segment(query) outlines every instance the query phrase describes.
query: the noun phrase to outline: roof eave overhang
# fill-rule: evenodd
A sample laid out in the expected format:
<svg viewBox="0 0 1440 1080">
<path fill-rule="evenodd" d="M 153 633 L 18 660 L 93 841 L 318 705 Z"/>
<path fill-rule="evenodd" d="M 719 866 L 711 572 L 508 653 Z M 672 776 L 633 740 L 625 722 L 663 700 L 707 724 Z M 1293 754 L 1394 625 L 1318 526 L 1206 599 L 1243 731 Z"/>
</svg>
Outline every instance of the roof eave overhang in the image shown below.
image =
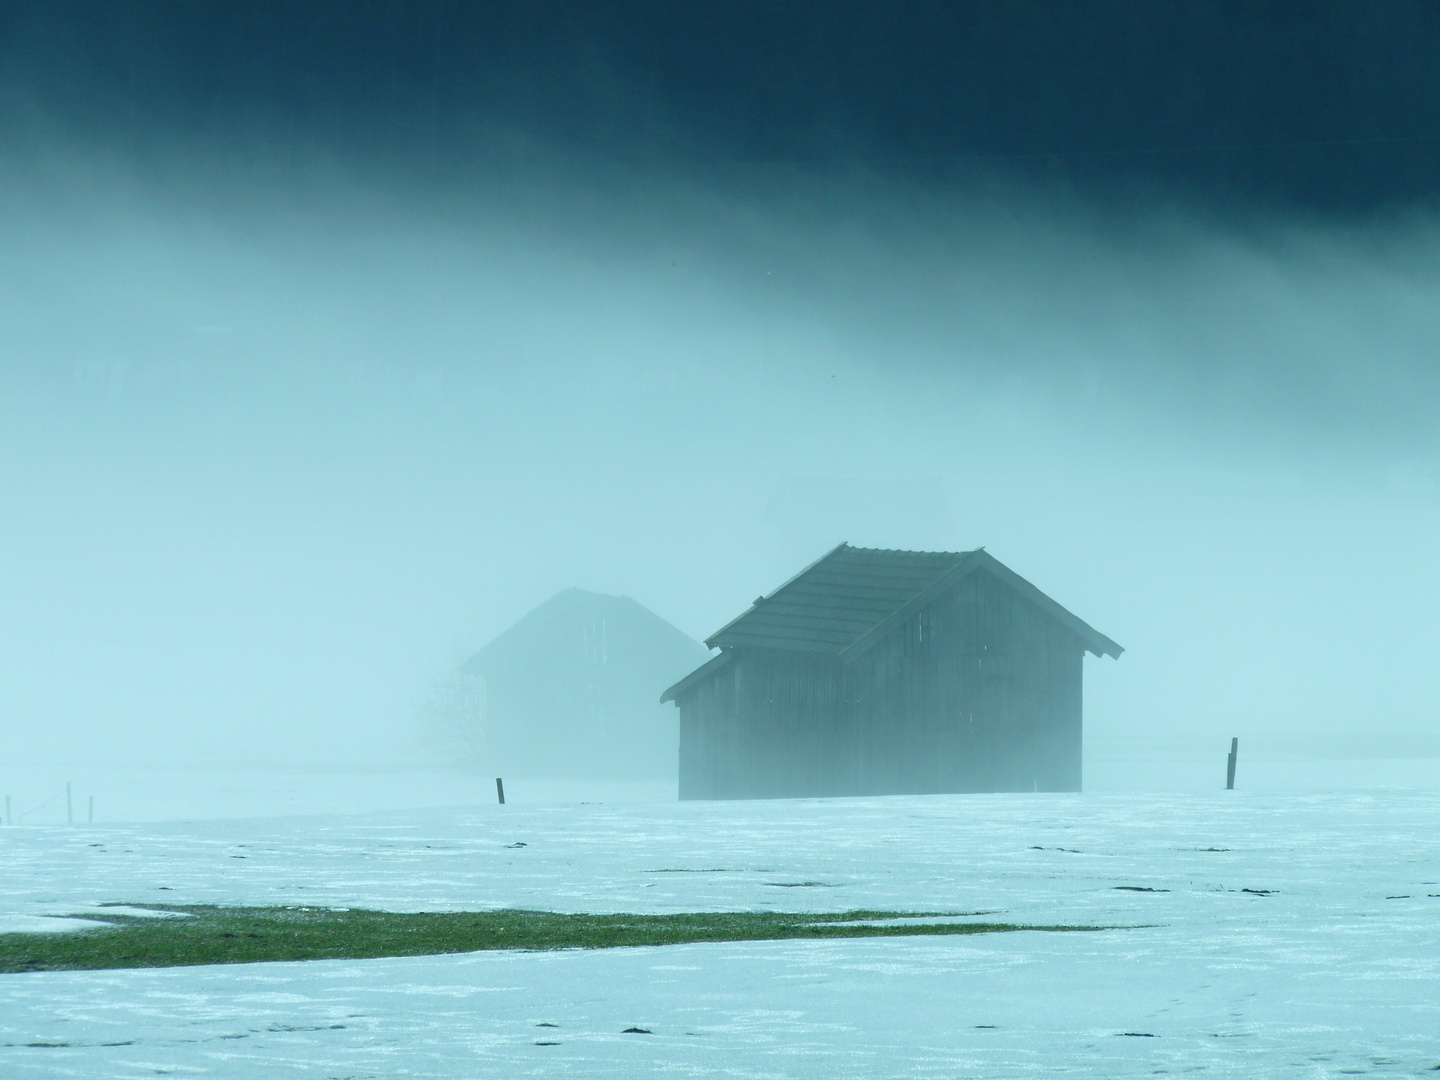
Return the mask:
<svg viewBox="0 0 1440 1080">
<path fill-rule="evenodd" d="M 732 660 L 734 654 L 727 650 L 709 660 L 664 691 L 660 699 L 661 704 L 677 700 L 679 696 L 710 677 Z"/>
<path fill-rule="evenodd" d="M 1113 640 L 1096 630 L 1016 573 L 982 550 L 976 554 L 983 556 L 982 567 L 1073 632 L 1081 641 L 1086 651 L 1098 657 L 1108 656 L 1118 659 L 1125 650 Z"/>
</svg>

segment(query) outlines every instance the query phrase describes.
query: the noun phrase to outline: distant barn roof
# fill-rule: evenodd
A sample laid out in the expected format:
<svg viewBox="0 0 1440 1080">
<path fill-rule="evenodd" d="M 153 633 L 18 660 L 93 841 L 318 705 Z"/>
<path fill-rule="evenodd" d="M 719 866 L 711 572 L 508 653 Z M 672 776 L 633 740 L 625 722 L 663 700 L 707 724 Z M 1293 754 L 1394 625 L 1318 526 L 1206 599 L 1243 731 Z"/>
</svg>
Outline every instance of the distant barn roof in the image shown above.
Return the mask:
<svg viewBox="0 0 1440 1080">
<path fill-rule="evenodd" d="M 1090 653 L 1118 657 L 1123 650 L 1114 641 L 1099 633 L 981 549 L 969 552 L 926 552 L 857 548 L 842 543 L 711 636 L 705 644 L 712 648 L 746 647 L 855 656 L 883 635 L 898 620 L 912 614 L 969 573 L 986 570 L 1074 632 Z"/>
</svg>

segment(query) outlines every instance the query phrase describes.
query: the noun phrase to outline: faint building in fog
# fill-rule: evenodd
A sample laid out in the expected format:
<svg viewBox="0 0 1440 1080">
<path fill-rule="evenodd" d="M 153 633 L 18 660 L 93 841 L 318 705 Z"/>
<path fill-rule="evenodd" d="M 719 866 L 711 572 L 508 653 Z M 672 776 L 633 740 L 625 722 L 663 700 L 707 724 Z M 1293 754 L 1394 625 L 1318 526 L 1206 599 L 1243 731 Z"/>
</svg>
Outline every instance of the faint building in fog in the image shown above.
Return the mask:
<svg viewBox="0 0 1440 1080">
<path fill-rule="evenodd" d="M 673 779 L 676 773 L 678 735 L 674 712 L 656 703 L 661 690 L 707 655 L 703 646 L 632 599 L 569 589 L 546 601 L 465 661 L 461 671 L 478 686 L 483 699 L 483 728 L 477 740 L 477 761 L 503 775 L 621 780 Z"/>
<path fill-rule="evenodd" d="M 680 797 L 704 799 L 991 791 L 1075 791 L 1082 783 L 1082 655 L 1119 657 L 1122 649 L 985 552 L 918 552 L 854 548 L 843 543 L 714 634 L 705 644 L 722 652 L 667 689 L 660 700 L 676 702 L 680 716 Z"/>
</svg>

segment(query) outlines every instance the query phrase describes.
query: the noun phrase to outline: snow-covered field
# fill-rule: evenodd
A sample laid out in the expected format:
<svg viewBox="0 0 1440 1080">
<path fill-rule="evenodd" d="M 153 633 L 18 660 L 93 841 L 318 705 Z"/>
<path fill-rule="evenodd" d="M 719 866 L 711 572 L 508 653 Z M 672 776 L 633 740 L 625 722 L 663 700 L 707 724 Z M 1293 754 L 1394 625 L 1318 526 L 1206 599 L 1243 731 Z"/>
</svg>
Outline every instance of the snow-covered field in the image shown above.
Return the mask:
<svg viewBox="0 0 1440 1080">
<path fill-rule="evenodd" d="M 900 908 L 975 912 L 1026 923 L 1088 923 L 1127 927 L 1095 933 L 1022 933 L 971 937 L 692 945 L 647 949 L 0 976 L 0 1077 L 501 1077 L 566 1073 L 579 1076 L 884 1077 L 1128 1076 L 1197 1071 L 1233 1076 L 1432 1075 L 1440 1063 L 1440 792 L 1397 788 L 1309 794 L 1267 793 L 1020 795 L 692 804 L 649 802 L 494 806 L 203 822 L 0 829 L 0 912 L 32 918 L 106 901 L 322 904 L 406 910 L 517 906 L 583 911 Z"/>
</svg>

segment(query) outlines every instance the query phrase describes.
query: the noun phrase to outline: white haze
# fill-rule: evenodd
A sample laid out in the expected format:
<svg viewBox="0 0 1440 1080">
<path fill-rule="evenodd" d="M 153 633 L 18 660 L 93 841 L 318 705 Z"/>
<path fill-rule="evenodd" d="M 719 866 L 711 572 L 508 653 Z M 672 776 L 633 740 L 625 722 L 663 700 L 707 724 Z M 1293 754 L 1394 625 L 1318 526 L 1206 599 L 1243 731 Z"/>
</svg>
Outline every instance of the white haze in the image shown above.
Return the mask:
<svg viewBox="0 0 1440 1080">
<path fill-rule="evenodd" d="M 629 595 L 699 639 L 839 540 L 874 546 L 960 549 L 981 545 L 1128 649 L 1120 662 L 1086 660 L 1087 745 L 1223 753 L 1232 734 L 1278 752 L 1403 756 L 1440 755 L 1440 508 L 1434 423 L 1440 331 L 1440 227 L 1417 215 L 1352 226 L 1202 214 L 1174 204 L 1098 208 L 1066 194 L 989 182 L 941 193 L 860 177 L 752 176 L 726 187 L 559 168 L 514 181 L 409 191 L 319 168 L 285 175 L 151 163 L 149 171 L 79 155 L 14 169 L 4 177 L 0 282 L 0 711 L 8 762 L 390 763 L 416 757 L 415 712 L 436 672 L 563 587 Z"/>
</svg>

